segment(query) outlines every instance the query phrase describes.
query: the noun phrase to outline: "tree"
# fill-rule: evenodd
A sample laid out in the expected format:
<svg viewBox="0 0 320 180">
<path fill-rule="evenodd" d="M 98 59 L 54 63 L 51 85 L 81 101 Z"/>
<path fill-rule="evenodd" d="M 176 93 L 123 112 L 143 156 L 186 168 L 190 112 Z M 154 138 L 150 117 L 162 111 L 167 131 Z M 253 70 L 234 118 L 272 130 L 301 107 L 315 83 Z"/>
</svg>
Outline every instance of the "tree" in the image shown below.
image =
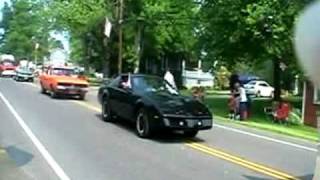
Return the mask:
<svg viewBox="0 0 320 180">
<path fill-rule="evenodd" d="M 2 21 L 0 23 L 0 28 L 4 31 L 2 35 L 1 36 L 1 44 L 3 43 L 4 39 L 5 39 L 9 29 L 10 22 L 12 18 L 13 14 L 12 10 L 9 5 L 8 2 L 5 2 L 3 7 L 2 10 Z"/>
<path fill-rule="evenodd" d="M 194 51 L 195 37 L 193 23 L 194 21 L 193 17 L 198 10 L 192 0 L 183 1 L 179 0 L 175 1 L 163 0 L 164 1 L 144 0 L 124 0 L 124 19 L 122 26 L 124 33 L 124 41 L 122 58 L 125 62 L 123 67 L 125 71 L 134 71 L 138 73 L 141 59 L 160 59 L 173 54 L 182 54 L 189 59 L 193 58 Z M 50 3 L 51 12 L 49 15 L 57 25 L 56 27 L 70 32 L 72 48 L 72 54 L 80 58 L 83 64 L 93 66 L 98 70 L 104 70 L 100 67 L 111 67 L 111 71 L 116 72 L 114 65 L 118 58 L 118 46 L 119 26 L 117 10 L 119 7 L 118 1 L 108 0 L 90 1 L 71 0 L 67 1 L 55 1 Z M 105 38 L 104 31 L 104 24 L 105 16 L 109 18 L 113 25 L 113 27 L 110 38 Z M 174 60 L 175 56 L 170 58 Z"/>
<path fill-rule="evenodd" d="M 274 84 L 276 89 L 275 94 L 275 99 L 280 99 L 280 71 L 279 67 L 281 62 L 288 64 L 295 64 L 294 53 L 292 45 L 293 31 L 293 27 L 296 17 L 305 4 L 304 0 L 293 1 L 283 0 L 272 1 L 268 0 L 255 1 L 251 0 L 244 1 L 240 0 L 205 0 L 202 5 L 201 16 L 205 22 L 201 24 L 201 49 L 209 53 L 207 59 L 216 59 L 233 64 L 239 61 L 254 63 L 259 64 L 272 59 L 274 66 Z"/>
<path fill-rule="evenodd" d="M 4 13 L 3 19 L 0 26 L 4 29 L 4 34 L 3 34 L 1 50 L 3 53 L 7 53 L 15 55 L 18 59 L 22 58 L 33 59 L 36 57 L 41 58 L 48 54 L 48 44 L 49 32 L 47 28 L 47 25 L 40 13 L 42 8 L 42 4 L 36 2 L 32 3 L 27 0 L 11 0 L 11 7 L 6 3 L 3 9 Z M 39 48 L 36 52 L 35 48 L 36 44 L 40 44 Z"/>
</svg>

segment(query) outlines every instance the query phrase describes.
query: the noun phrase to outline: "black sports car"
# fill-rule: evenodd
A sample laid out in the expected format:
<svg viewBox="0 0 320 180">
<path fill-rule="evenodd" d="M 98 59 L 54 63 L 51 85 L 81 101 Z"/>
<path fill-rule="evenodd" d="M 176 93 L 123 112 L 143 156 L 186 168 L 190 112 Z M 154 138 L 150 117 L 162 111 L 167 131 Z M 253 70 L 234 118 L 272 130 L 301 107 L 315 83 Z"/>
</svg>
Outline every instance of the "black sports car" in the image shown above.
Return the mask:
<svg viewBox="0 0 320 180">
<path fill-rule="evenodd" d="M 212 116 L 206 106 L 194 99 L 180 95 L 178 91 L 162 78 L 154 76 L 135 74 L 123 74 L 114 79 L 109 83 L 104 83 L 99 90 L 98 97 L 102 107 L 102 117 L 104 121 L 113 121 L 117 117 L 134 122 L 136 125 L 136 129 L 138 136 L 145 138 L 150 136 L 156 131 L 165 129 L 174 130 L 182 130 L 186 136 L 192 137 L 196 136 L 199 130 L 212 129 Z"/>
</svg>

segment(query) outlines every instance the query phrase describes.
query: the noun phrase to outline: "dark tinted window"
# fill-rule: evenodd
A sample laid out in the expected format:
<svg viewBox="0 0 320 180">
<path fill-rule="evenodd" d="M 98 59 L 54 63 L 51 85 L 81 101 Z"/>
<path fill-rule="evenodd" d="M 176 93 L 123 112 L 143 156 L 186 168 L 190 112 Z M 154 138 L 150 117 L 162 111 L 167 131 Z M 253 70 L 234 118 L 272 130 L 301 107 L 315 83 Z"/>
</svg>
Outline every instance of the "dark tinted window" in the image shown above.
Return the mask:
<svg viewBox="0 0 320 180">
<path fill-rule="evenodd" d="M 120 76 L 111 81 L 111 84 L 110 82 L 109 86 L 114 87 L 118 87 L 118 86 L 120 83 Z"/>
</svg>

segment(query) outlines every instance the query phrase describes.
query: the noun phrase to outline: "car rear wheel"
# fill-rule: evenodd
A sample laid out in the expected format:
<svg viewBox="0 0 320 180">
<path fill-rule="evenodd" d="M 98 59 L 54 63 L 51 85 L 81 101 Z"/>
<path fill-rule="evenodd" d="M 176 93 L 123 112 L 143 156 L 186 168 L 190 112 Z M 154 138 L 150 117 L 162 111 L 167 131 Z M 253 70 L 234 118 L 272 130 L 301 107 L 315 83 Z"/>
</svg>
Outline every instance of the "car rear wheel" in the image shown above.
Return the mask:
<svg viewBox="0 0 320 180">
<path fill-rule="evenodd" d="M 108 100 L 103 100 L 102 105 L 102 112 L 101 110 L 102 114 L 102 117 L 103 121 L 108 122 L 112 122 L 113 120 L 113 119 L 110 107 L 108 102 L 106 101 Z"/>
<path fill-rule="evenodd" d="M 143 108 L 139 110 L 136 119 L 136 131 L 138 136 L 142 138 L 147 138 L 151 137 L 152 131 L 150 121 L 148 117 L 147 113 Z"/>
<path fill-rule="evenodd" d="M 198 130 L 190 130 L 188 131 L 184 131 L 184 135 L 187 137 L 191 138 L 195 137 L 198 133 Z"/>
</svg>

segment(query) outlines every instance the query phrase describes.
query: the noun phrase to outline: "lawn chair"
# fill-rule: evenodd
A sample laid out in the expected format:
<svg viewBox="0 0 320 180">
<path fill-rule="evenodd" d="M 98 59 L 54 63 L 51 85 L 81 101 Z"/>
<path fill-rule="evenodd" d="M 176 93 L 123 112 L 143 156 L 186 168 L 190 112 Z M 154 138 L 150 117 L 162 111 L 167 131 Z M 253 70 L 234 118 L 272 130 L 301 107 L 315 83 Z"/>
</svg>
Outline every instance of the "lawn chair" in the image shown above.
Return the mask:
<svg viewBox="0 0 320 180">
<path fill-rule="evenodd" d="M 287 124 L 291 109 L 290 104 L 285 102 L 279 102 L 276 106 L 270 107 L 266 107 L 264 110 L 265 114 L 269 117 L 272 117 L 273 122 L 277 122 L 281 124 L 282 123 Z"/>
<path fill-rule="evenodd" d="M 276 110 L 273 117 L 275 122 L 283 123 L 287 124 L 291 109 L 290 105 L 287 103 L 280 103 L 279 107 Z"/>
</svg>

